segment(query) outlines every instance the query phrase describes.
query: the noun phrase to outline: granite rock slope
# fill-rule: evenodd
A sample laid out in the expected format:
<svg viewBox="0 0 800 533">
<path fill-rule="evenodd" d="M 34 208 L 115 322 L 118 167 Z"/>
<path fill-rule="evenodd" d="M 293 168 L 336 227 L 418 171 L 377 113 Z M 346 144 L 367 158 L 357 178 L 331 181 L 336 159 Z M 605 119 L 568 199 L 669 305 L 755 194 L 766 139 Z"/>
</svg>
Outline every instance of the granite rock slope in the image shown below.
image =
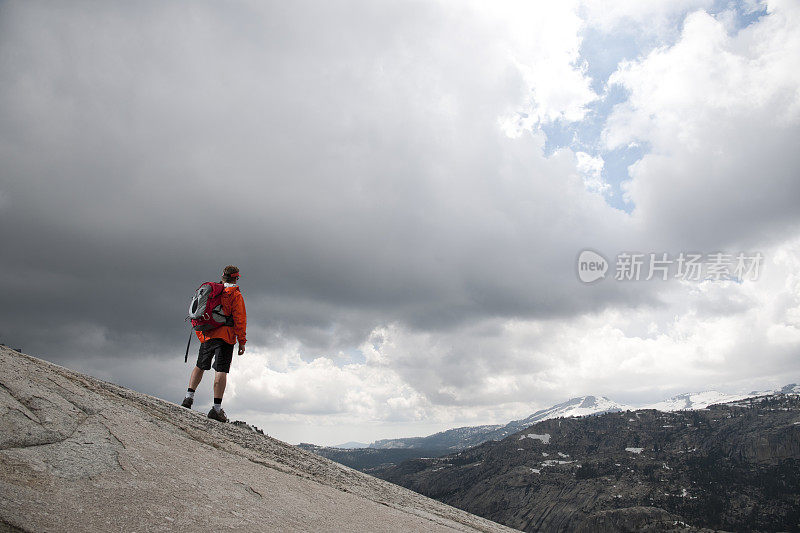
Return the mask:
<svg viewBox="0 0 800 533">
<path fill-rule="evenodd" d="M 512 531 L 505 527 L 348 468 L 244 427 L 212 421 L 200 413 L 0 347 L 0 461 L 0 530 L 15 531 L 354 531 Z"/>
</svg>

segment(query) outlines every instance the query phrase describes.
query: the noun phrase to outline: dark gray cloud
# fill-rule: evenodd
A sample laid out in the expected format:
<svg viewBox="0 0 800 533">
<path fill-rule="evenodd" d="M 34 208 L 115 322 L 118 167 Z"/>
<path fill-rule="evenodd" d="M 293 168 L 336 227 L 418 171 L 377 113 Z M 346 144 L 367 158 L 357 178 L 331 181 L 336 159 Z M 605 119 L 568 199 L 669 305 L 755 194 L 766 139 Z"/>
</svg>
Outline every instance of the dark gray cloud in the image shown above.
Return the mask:
<svg viewBox="0 0 800 533">
<path fill-rule="evenodd" d="M 536 141 L 504 139 L 495 125 L 509 98 L 521 90 L 520 81 L 485 43 L 452 40 L 452 31 L 469 24 L 432 6 L 328 6 L 310 5 L 224 8 L 210 4 L 73 5 L 68 11 L 41 4 L 5 3 L 1 14 L 4 82 L 0 102 L 4 164 L 2 189 L 9 202 L 3 210 L 4 291 L 17 304 L 6 320 L 11 338 L 55 358 L 81 349 L 82 330 L 88 323 L 105 327 L 109 352 L 128 353 L 128 336 L 145 334 L 147 350 L 175 349 L 188 292 L 228 263 L 240 264 L 254 328 L 267 343 L 273 327 L 300 338 L 318 350 L 333 348 L 323 334 L 338 324 L 346 330 L 336 342 L 350 346 L 379 323 L 397 319 L 417 328 L 447 327 L 480 316 L 547 316 L 573 313 L 620 297 L 608 289 L 598 301 L 574 290 L 573 257 L 579 243 L 599 243 L 613 226 L 613 212 L 604 228 L 590 215 L 609 210 L 600 203 L 576 207 L 570 194 L 580 196 L 568 157 L 542 160 Z M 24 272 L 25 284 L 16 283 L 13 272 Z"/>
</svg>

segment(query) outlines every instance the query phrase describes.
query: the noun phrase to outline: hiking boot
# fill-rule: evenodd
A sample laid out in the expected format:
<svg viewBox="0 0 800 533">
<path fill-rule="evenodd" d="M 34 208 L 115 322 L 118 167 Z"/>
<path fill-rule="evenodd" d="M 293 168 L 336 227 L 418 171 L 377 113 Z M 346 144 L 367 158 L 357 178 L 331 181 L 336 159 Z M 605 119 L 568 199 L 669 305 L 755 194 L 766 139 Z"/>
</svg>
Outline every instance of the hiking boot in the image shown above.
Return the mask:
<svg viewBox="0 0 800 533">
<path fill-rule="evenodd" d="M 186 408 L 191 409 L 193 404 L 193 398 L 187 397 L 183 399 L 181 406 Z"/>
<path fill-rule="evenodd" d="M 208 418 L 224 423 L 228 423 L 228 419 L 223 409 L 221 409 L 218 411 L 212 407 L 208 414 Z"/>
</svg>

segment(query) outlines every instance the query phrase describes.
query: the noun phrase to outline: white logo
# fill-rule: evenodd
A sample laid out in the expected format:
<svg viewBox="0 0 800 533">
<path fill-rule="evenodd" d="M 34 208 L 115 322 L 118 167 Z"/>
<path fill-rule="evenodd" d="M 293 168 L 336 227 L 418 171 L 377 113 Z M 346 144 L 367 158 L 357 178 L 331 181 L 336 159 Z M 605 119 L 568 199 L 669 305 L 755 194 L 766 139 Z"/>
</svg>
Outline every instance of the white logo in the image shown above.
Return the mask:
<svg viewBox="0 0 800 533">
<path fill-rule="evenodd" d="M 578 276 L 581 281 L 585 283 L 590 283 L 605 277 L 608 267 L 608 262 L 602 255 L 590 250 L 583 250 L 579 255 L 577 264 L 578 272 Z"/>
</svg>

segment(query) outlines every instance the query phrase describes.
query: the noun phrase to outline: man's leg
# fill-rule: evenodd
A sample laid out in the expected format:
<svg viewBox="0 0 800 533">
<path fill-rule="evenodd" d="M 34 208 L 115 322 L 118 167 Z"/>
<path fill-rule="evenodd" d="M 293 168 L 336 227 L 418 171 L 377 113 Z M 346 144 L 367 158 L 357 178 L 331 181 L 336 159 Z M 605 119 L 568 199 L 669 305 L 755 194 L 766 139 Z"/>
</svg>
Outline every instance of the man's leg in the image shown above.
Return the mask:
<svg viewBox="0 0 800 533">
<path fill-rule="evenodd" d="M 197 366 L 195 366 L 192 371 L 189 382 L 189 386 L 185 397 L 182 403 L 182 406 L 191 409 L 193 402 L 194 398 L 194 394 L 198 385 L 201 381 L 204 372 L 205 371 Z"/>
<path fill-rule="evenodd" d="M 227 372 L 216 371 L 215 375 L 214 386 L 213 385 L 214 395 L 213 406 L 208 416 L 221 422 L 227 422 L 228 419 L 222 408 L 222 396 L 223 396 L 227 380 Z"/>
<path fill-rule="evenodd" d="M 192 371 L 189 382 L 189 388 L 195 390 L 201 381 L 203 376 L 204 370 L 196 366 L 195 366 Z"/>
<path fill-rule="evenodd" d="M 227 377 L 227 372 L 221 372 L 217 371 L 215 374 L 214 386 L 213 387 L 215 401 L 217 399 L 222 399 L 226 387 Z"/>
<path fill-rule="evenodd" d="M 233 344 L 228 344 L 223 342 L 216 351 L 215 356 L 215 361 L 213 367 L 215 371 L 215 376 L 213 388 L 214 394 L 214 404 L 212 409 L 209 413 L 209 418 L 224 422 L 228 421 L 227 417 L 222 408 L 222 399 L 227 381 L 227 377 L 232 359 L 233 353 Z"/>
</svg>

